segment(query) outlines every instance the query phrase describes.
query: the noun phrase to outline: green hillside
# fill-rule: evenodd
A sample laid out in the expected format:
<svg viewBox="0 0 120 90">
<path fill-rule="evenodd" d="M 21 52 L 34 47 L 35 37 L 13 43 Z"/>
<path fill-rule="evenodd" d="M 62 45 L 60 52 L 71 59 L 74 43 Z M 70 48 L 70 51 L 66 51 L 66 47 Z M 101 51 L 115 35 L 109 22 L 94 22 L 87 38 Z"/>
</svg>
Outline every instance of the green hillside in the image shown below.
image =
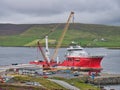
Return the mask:
<svg viewBox="0 0 120 90">
<path fill-rule="evenodd" d="M 70 44 L 72 40 L 73 41 L 74 41 L 82 45 L 82 46 L 86 46 L 103 47 L 120 47 L 120 26 L 107 26 L 103 25 L 87 24 L 73 23 L 75 24 L 70 24 L 70 26 L 67 32 L 63 41 L 62 46 L 66 46 Z M 38 25 L 32 24 L 30 28 L 26 29 L 24 32 L 14 35 L 0 35 L 0 46 L 36 46 L 36 41 L 39 39 L 44 46 L 45 41 L 44 43 L 43 36 L 44 36 L 50 32 L 56 25 L 57 24 L 42 24 Z M 64 29 L 65 24 L 61 24 L 55 31 L 49 34 L 49 45 L 52 46 L 56 46 L 56 44 L 61 34 L 63 29 Z"/>
</svg>

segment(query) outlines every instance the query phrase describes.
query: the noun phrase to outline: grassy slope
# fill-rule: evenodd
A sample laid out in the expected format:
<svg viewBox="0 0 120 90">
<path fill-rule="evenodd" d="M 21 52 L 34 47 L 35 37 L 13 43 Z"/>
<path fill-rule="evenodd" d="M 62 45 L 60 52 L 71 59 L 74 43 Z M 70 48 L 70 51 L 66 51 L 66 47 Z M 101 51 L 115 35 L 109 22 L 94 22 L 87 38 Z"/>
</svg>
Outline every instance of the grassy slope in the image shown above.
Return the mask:
<svg viewBox="0 0 120 90">
<path fill-rule="evenodd" d="M 87 78 L 88 77 L 86 77 L 73 78 L 69 79 L 60 77 L 53 77 L 53 79 L 56 79 L 64 81 L 77 87 L 81 90 L 101 90 L 99 88 L 95 86 L 90 84 L 86 84 L 85 82 Z"/>
<path fill-rule="evenodd" d="M 114 26 L 97 25 L 87 24 L 81 24 L 78 23 L 70 25 L 69 29 L 66 34 L 62 44 L 63 46 L 68 45 L 72 42 L 70 41 L 75 41 L 79 43 L 81 43 L 82 46 L 96 46 L 103 47 L 101 46 L 110 47 L 120 47 L 120 27 Z M 34 41 L 41 38 L 42 37 L 55 27 L 55 24 L 49 24 L 47 25 L 40 25 L 34 26 L 22 33 L 23 34 L 8 36 L 0 36 L 0 46 L 30 46 L 28 45 L 35 46 L 36 44 L 37 43 L 32 41 Z M 58 41 L 59 38 L 64 27 L 64 24 L 60 24 L 62 25 L 59 27 L 53 32 L 49 35 L 49 39 Z M 103 38 L 107 41 L 101 41 L 101 38 Z M 54 44 L 50 44 L 51 46 L 55 46 Z M 43 40 L 42 43 L 44 43 Z M 29 43 L 33 42 L 32 43 L 32 44 Z"/>
<path fill-rule="evenodd" d="M 14 76 L 14 81 L 19 82 L 23 82 L 24 80 L 24 82 L 28 81 L 35 82 L 39 82 L 42 86 L 46 88 L 46 90 L 53 90 L 58 89 L 58 90 L 62 89 L 63 90 L 67 90 L 65 88 L 53 82 L 51 82 L 51 81 L 41 77 L 32 77 L 26 76 L 20 77 L 22 76 L 16 76 L 15 78 Z"/>
<path fill-rule="evenodd" d="M 14 81 L 14 84 L 10 85 L 12 84 L 0 84 L 0 90 L 65 90 L 67 89 L 57 84 L 46 79 L 47 78 L 37 77 L 23 76 L 17 76 L 15 77 L 14 77 L 12 81 Z M 20 85 L 23 84 L 20 82 L 38 82 L 43 86 L 26 86 L 22 85 L 24 86 Z"/>
<path fill-rule="evenodd" d="M 17 84 L 16 85 L 19 83 L 19 85 L 15 87 L 15 86 L 9 86 L 9 89 L 12 90 L 20 90 L 18 89 L 23 87 L 20 87 L 20 82 L 30 82 L 28 81 L 33 82 L 38 82 L 43 86 L 41 87 L 37 87 L 35 88 L 34 86 L 34 89 L 31 88 L 31 90 L 39 90 L 42 88 L 45 88 L 47 90 L 67 90 L 65 88 L 45 78 L 39 77 L 22 76 L 18 76 L 14 77 L 12 81 L 15 81 L 13 82 Z M 56 79 L 64 81 L 77 87 L 81 89 L 82 90 L 90 90 L 88 89 L 95 90 L 100 90 L 98 88 L 92 85 L 88 84 L 85 83 L 85 82 L 87 78 L 88 77 L 81 77 L 77 78 L 67 79 L 59 77 L 53 77 L 53 79 Z M 5 89 L 5 86 L 2 86 L 2 89 L 4 87 Z M 27 88 L 24 90 L 29 90 Z M 43 90 L 45 89 L 41 89 Z M 25 86 L 24 87 L 25 89 Z"/>
</svg>

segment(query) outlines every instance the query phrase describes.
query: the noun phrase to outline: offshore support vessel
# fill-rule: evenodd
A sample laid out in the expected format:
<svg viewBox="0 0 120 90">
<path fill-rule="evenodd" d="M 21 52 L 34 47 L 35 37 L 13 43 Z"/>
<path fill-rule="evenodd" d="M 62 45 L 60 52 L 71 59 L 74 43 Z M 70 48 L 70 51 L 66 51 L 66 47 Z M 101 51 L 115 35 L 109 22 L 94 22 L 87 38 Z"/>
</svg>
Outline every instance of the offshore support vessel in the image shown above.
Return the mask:
<svg viewBox="0 0 120 90">
<path fill-rule="evenodd" d="M 100 70 L 102 69 L 101 65 L 100 65 L 103 58 L 103 56 L 92 56 L 87 53 L 81 46 L 74 44 L 68 48 L 67 49 L 66 59 L 61 62 L 62 63 L 57 63 L 57 61 L 53 60 L 57 57 L 58 49 L 59 49 L 64 37 L 67 30 L 69 26 L 69 23 L 72 16 L 73 18 L 74 12 L 71 12 L 66 24 L 61 36 L 58 41 L 59 41 L 54 52 L 53 57 L 52 55 L 51 60 L 49 59 L 48 46 L 48 41 L 46 38 L 46 53 L 44 53 L 42 47 L 41 48 L 41 44 L 38 40 L 38 45 L 39 49 L 41 52 L 44 59 L 43 61 L 31 61 L 30 64 L 44 65 L 42 66 L 46 68 L 47 68 L 55 66 L 62 67 L 75 67 L 86 70 L 91 70 L 95 69 L 96 70 Z"/>
<path fill-rule="evenodd" d="M 102 68 L 100 64 L 104 56 L 92 56 L 87 53 L 84 49 L 85 48 L 83 48 L 80 46 L 76 44 L 72 44 L 68 49 L 67 47 L 67 52 L 65 56 L 66 58 L 63 62 L 59 64 L 59 66 L 74 67 L 75 67 L 85 70 L 96 69 L 101 70 Z"/>
</svg>

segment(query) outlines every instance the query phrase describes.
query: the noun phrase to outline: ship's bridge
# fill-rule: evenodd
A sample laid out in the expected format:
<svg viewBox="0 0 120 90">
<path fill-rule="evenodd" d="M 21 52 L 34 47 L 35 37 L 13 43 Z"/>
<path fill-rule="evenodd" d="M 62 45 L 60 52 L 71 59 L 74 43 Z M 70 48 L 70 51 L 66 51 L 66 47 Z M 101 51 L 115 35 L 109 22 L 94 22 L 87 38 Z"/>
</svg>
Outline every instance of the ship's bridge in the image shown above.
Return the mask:
<svg viewBox="0 0 120 90">
<path fill-rule="evenodd" d="M 74 56 L 72 57 L 76 56 L 80 57 L 81 56 L 88 56 L 88 53 L 85 51 L 84 50 L 81 46 L 75 45 L 77 46 L 71 46 L 68 48 L 67 49 L 67 56 Z"/>
</svg>

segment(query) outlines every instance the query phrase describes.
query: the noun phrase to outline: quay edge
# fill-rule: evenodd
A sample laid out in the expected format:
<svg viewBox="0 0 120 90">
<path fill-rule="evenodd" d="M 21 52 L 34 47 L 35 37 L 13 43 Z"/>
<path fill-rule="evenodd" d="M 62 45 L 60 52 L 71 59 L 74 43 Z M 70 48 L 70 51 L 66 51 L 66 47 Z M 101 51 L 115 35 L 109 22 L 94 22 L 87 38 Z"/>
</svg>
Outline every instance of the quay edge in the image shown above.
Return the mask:
<svg viewBox="0 0 120 90">
<path fill-rule="evenodd" d="M 116 85 L 120 84 L 120 74 L 108 74 L 104 75 L 98 76 L 93 79 L 89 79 L 88 82 L 92 84 L 99 85 Z"/>
</svg>

